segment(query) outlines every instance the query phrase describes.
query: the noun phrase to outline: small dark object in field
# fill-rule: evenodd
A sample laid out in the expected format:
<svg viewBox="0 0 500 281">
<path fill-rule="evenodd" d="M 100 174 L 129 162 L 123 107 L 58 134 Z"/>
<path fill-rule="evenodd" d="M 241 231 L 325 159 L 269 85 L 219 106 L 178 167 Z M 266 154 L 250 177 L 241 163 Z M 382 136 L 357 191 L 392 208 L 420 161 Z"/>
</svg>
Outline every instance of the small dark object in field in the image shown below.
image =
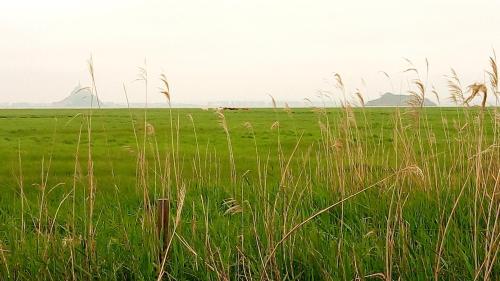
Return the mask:
<svg viewBox="0 0 500 281">
<path fill-rule="evenodd" d="M 221 109 L 226 110 L 249 110 L 249 108 L 245 108 L 229 107 L 224 107 Z"/>
</svg>

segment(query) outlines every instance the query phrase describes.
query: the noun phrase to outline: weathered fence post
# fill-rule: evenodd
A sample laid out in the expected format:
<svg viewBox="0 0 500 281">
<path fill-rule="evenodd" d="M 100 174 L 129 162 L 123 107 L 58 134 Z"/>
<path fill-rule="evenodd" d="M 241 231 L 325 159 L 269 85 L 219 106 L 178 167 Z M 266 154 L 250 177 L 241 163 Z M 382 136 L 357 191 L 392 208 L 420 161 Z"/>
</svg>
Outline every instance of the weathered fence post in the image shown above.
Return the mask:
<svg viewBox="0 0 500 281">
<path fill-rule="evenodd" d="M 160 251 L 159 255 L 160 261 L 162 261 L 164 253 L 167 247 L 170 238 L 169 223 L 170 203 L 168 199 L 164 198 L 158 199 L 157 213 L 158 211 L 157 218 L 157 228 L 159 240 L 159 246 Z"/>
</svg>

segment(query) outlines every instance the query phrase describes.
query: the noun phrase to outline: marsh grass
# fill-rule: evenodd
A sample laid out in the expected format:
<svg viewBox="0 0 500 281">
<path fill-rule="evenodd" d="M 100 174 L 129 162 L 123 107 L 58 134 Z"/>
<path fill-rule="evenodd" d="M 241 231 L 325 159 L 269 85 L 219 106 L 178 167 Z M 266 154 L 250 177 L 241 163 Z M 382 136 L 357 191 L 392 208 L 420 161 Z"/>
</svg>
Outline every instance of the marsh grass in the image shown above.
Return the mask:
<svg viewBox="0 0 500 281">
<path fill-rule="evenodd" d="M 451 100 L 461 107 L 428 109 L 422 105 L 429 93 L 437 95 L 426 75 L 423 79 L 412 63 L 406 72 L 416 75 L 409 91 L 413 98 L 409 108 L 367 109 L 360 90 L 349 95 L 340 75 L 335 73 L 336 90 L 322 93 L 325 99 L 339 97 L 343 108 L 280 109 L 278 101 L 272 97 L 273 109 L 246 112 L 179 110 L 171 108 L 172 93 L 166 75 L 159 76 L 163 86 L 159 91 L 167 100 L 170 108 L 115 111 L 91 107 L 87 112 L 72 113 L 63 127 L 55 126 L 47 149 L 41 151 L 41 163 L 23 143 L 23 134 L 15 143 L 12 173 L 15 181 L 2 177 L 6 187 L 1 198 L 0 261 L 0 279 L 89 280 L 93 279 L 122 280 L 368 280 L 498 280 L 500 268 L 497 258 L 500 244 L 499 199 L 500 172 L 499 113 L 496 107 L 488 108 L 485 103 L 487 92 L 498 98 L 498 76 L 496 58 L 491 57 L 488 83 L 476 83 L 464 90 L 455 71 L 447 78 Z M 144 96 L 149 96 L 147 66 L 140 68 L 139 83 L 144 83 Z M 162 235 L 158 225 L 164 213 L 168 214 L 168 235 Z M 94 66 L 90 59 L 91 90 L 97 96 Z M 468 103 L 481 95 L 481 108 L 470 107 Z M 57 139 L 73 128 L 66 146 Z M 122 132 L 114 129 L 119 124 L 125 128 Z M 14 116 L 26 113 L 6 112 Z M 125 99 L 129 95 L 124 84 Z"/>
</svg>

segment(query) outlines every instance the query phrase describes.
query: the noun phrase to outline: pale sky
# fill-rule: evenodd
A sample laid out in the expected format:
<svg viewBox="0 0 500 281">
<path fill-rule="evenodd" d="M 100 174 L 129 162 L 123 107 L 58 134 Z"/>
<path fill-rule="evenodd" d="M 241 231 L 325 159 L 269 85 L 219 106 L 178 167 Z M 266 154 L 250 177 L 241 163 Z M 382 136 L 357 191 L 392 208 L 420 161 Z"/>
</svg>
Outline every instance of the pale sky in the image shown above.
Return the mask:
<svg viewBox="0 0 500 281">
<path fill-rule="evenodd" d="M 457 0 L 301 1 L 288 0 L 210 1 L 134 1 L 130 0 L 112 1 L 0 0 L 0 103 L 15 102 L 50 102 L 62 99 L 81 81 L 84 86 L 89 84 L 86 60 L 93 54 L 99 96 L 103 101 L 125 102 L 122 85 L 126 83 L 131 100 L 137 102 L 144 101 L 143 83 L 133 82 L 146 58 L 149 75 L 149 98 L 153 103 L 165 100 L 158 92 L 159 73 L 164 71 L 170 81 L 173 102 L 199 102 L 229 100 L 269 100 L 268 93 L 279 101 L 315 98 L 317 90 L 332 90 L 334 72 L 342 74 L 349 93 L 360 87 L 367 99 L 374 98 L 387 91 L 404 92 L 412 73 L 402 73 L 408 66 L 403 57 L 411 59 L 424 74 L 426 57 L 430 63 L 430 80 L 440 91 L 444 100 L 447 96 L 443 75 L 448 74 L 450 67 L 454 67 L 466 85 L 483 79 L 493 47 L 500 53 L 500 1 L 494 0 L 461 1 Z M 385 71 L 392 76 L 392 85 L 380 72 Z M 365 87 L 360 79 L 367 81 Z"/>
</svg>

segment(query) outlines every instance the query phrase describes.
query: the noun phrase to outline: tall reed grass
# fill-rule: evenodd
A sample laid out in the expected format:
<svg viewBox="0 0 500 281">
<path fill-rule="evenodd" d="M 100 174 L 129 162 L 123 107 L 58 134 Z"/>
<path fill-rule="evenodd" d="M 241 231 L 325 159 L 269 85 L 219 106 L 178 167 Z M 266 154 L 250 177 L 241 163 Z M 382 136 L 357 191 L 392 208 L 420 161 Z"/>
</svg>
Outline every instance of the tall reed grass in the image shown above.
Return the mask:
<svg viewBox="0 0 500 281">
<path fill-rule="evenodd" d="M 121 183 L 111 153 L 109 125 L 105 121 L 99 129 L 93 122 L 102 109 L 93 105 L 88 112 L 75 115 L 69 122 L 80 122 L 74 141 L 73 171 L 61 182 L 49 180 L 53 153 L 41 160 L 39 184 L 28 194 L 21 141 L 18 145 L 17 168 L 13 170 L 18 184 L 17 189 L 2 192 L 14 194 L 15 201 L 2 201 L 0 216 L 6 221 L 0 230 L 0 280 L 89 280 L 98 279 L 121 280 L 320 280 L 497 280 L 500 275 L 498 256 L 500 241 L 500 146 L 499 142 L 500 114 L 497 107 L 486 107 L 487 94 L 493 96 L 497 103 L 499 93 L 496 57 L 490 57 L 489 81 L 474 83 L 464 89 L 455 71 L 448 77 L 449 97 L 458 107 L 431 109 L 424 107 L 424 99 L 430 95 L 440 96 L 413 65 L 406 71 L 416 76 L 408 92 L 412 97 L 409 107 L 383 111 L 385 119 L 371 119 L 378 110 L 364 108 L 364 98 L 359 89 L 351 95 L 347 92 L 340 75 L 335 75 L 337 90 L 326 95 L 340 95 L 342 109 L 312 108 L 314 119 L 310 123 L 319 133 L 314 140 L 304 140 L 309 131 L 296 125 L 305 109 L 280 108 L 273 97 L 273 113 L 268 113 L 268 130 L 275 147 L 263 147 L 255 128 L 259 120 L 236 124 L 230 121 L 237 113 L 214 111 L 221 127 L 210 132 L 197 130 L 197 114 L 185 116 L 171 107 L 172 93 L 166 75 L 160 75 L 163 86 L 159 93 L 166 97 L 169 107 L 164 113 L 163 125 L 168 130 L 160 131 L 149 121 L 147 107 L 141 117 L 129 108 L 130 137 L 135 145 L 125 147 L 135 157 L 133 182 Z M 94 134 L 96 130 L 105 135 L 106 156 L 97 155 L 107 163 L 96 163 Z M 252 146 L 243 150 L 231 131 L 236 126 L 243 126 L 250 141 L 243 144 Z M 203 134 L 222 136 L 227 148 L 220 152 L 210 141 L 202 144 Z M 144 96 L 149 96 L 147 66 L 141 68 L 139 82 L 144 83 Z M 182 147 L 183 134 L 193 134 L 195 142 L 186 154 Z M 91 91 L 97 96 L 94 66 L 90 60 Z M 111 174 L 98 175 L 97 164 L 105 165 Z M 469 107 L 470 102 L 481 95 L 481 107 Z M 57 150 L 55 143 L 59 132 L 54 130 L 52 150 Z M 167 222 L 158 228 L 164 214 L 168 214 Z M 182 131 L 185 122 L 191 125 L 190 132 Z M 123 88 L 128 102 L 127 87 Z M 104 187 L 100 182 L 113 183 Z"/>
</svg>

